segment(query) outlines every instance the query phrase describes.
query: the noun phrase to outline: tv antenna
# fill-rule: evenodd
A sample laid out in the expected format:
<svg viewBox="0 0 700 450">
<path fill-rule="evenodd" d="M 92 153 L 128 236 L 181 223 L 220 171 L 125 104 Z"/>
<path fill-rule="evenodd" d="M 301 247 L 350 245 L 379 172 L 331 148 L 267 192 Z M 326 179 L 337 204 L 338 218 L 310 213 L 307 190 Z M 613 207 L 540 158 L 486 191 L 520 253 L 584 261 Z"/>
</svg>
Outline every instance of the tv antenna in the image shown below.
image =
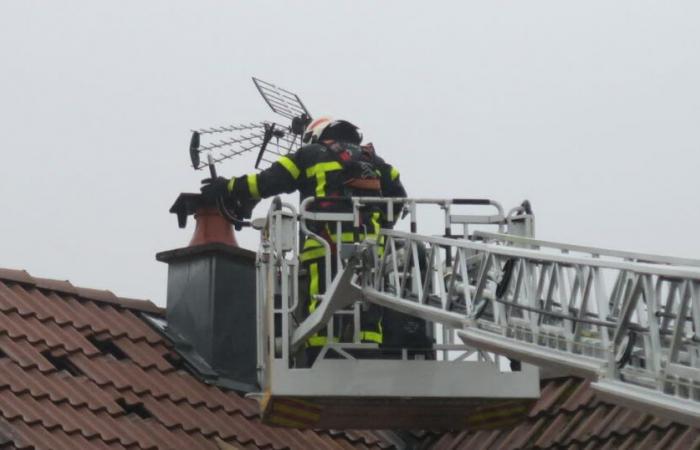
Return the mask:
<svg viewBox="0 0 700 450">
<path fill-rule="evenodd" d="M 268 82 L 253 77 L 252 79 L 257 89 L 272 111 L 290 121 L 289 125 L 284 125 L 274 121 L 264 121 L 197 129 L 192 131 L 189 149 L 191 163 L 195 170 L 199 170 L 246 153 L 258 151 L 255 168 L 261 168 L 262 164 L 270 165 L 279 157 L 294 151 L 301 146 L 303 133 L 306 127 L 311 121 L 311 115 L 298 95 Z"/>
</svg>

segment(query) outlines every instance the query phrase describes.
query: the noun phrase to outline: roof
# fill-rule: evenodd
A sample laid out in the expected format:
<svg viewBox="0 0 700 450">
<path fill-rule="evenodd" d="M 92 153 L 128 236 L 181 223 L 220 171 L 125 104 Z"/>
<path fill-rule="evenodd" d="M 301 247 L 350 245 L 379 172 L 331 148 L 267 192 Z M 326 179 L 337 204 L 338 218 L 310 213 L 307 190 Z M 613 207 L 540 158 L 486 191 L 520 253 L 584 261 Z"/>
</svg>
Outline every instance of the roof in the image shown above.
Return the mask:
<svg viewBox="0 0 700 450">
<path fill-rule="evenodd" d="M 606 449 L 640 449 L 679 450 L 700 449 L 700 429 L 675 423 L 634 410 L 600 401 L 590 386 L 590 382 L 574 377 L 563 377 L 543 381 L 540 398 L 530 412 L 527 420 L 512 428 L 473 432 L 446 433 L 433 446 L 440 449 L 553 449 L 601 450 Z"/>
<path fill-rule="evenodd" d="M 89 449 L 94 448 L 131 449 L 184 448 L 191 449 L 390 448 L 400 435 L 385 431 L 304 431 L 268 427 L 260 423 L 257 402 L 201 382 L 187 371 L 169 341 L 149 327 L 142 314 L 160 316 L 165 311 L 149 302 L 119 297 L 108 291 L 75 287 L 70 282 L 35 278 L 23 271 L 0 269 L 0 449 Z M 700 448 L 700 430 L 600 401 L 586 381 L 571 376 L 543 381 L 541 396 L 524 422 L 512 428 L 439 434 L 427 432 L 402 433 L 401 438 L 421 448 L 452 449 L 650 449 L 674 450 Z"/>
<path fill-rule="evenodd" d="M 168 448 L 207 449 L 258 448 L 272 449 L 293 448 L 389 448 L 390 433 L 353 431 L 333 432 L 271 428 L 260 423 L 257 402 L 203 383 L 187 371 L 169 342 L 146 323 L 141 314 L 162 315 L 163 310 L 149 302 L 118 297 L 109 291 L 80 288 L 68 282 L 31 277 L 26 271 L 0 269 L 0 448 L 75 449 L 105 448 L 154 449 Z"/>
</svg>

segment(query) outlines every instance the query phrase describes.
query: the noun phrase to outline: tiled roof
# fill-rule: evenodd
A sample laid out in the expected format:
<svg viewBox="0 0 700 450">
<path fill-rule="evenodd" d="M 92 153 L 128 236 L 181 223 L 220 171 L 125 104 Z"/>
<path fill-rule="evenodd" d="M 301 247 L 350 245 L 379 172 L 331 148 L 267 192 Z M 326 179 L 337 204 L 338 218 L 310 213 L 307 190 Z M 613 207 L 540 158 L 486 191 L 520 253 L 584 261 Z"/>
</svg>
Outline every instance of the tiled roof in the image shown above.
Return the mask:
<svg viewBox="0 0 700 450">
<path fill-rule="evenodd" d="M 149 302 L 118 297 L 111 292 L 76 287 L 68 282 L 35 278 L 23 271 L 0 269 L 0 448 L 75 449 L 106 448 L 152 449 L 169 448 L 196 449 L 267 448 L 271 449 L 292 448 L 306 449 L 327 448 L 391 448 L 385 433 L 352 431 L 334 432 L 302 431 L 268 427 L 259 423 L 257 402 L 203 383 L 183 369 L 170 343 L 147 325 L 141 314 L 163 315 L 163 310 Z"/>
<path fill-rule="evenodd" d="M 624 407 L 601 402 L 590 387 L 589 382 L 573 377 L 543 380 L 540 398 L 532 409 L 527 420 L 513 428 L 474 432 L 447 433 L 435 442 L 434 449 L 490 449 L 575 449 L 579 450 L 626 449 L 635 450 L 639 449 L 680 450 L 700 449 L 700 429 L 674 423 Z"/>
<path fill-rule="evenodd" d="M 389 448 L 399 435 L 384 431 L 303 431 L 268 427 L 260 423 L 256 402 L 199 381 L 183 368 L 170 342 L 149 327 L 140 314 L 162 315 L 164 311 L 149 302 L 118 297 L 110 292 L 76 287 L 68 282 L 35 278 L 23 271 L 0 269 L 0 449 L 89 449 L 93 448 L 132 449 L 180 448 L 184 449 Z M 512 428 L 473 432 L 468 431 L 439 435 L 432 433 L 405 433 L 401 436 L 422 448 L 453 449 L 652 449 L 672 450 L 700 449 L 700 430 L 599 401 L 587 382 L 572 377 L 543 381 L 541 396 L 524 423 Z"/>
</svg>

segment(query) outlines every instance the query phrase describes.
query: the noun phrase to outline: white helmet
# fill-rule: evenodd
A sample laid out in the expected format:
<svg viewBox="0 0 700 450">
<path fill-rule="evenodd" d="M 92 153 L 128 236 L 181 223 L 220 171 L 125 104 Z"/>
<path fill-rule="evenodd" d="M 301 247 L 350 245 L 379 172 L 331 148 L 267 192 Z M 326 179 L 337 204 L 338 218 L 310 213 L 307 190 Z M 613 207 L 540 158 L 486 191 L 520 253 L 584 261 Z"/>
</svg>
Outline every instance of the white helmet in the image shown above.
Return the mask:
<svg viewBox="0 0 700 450">
<path fill-rule="evenodd" d="M 314 120 L 308 125 L 302 138 L 303 144 L 316 143 L 326 139 L 353 143 L 359 145 L 362 140 L 362 134 L 357 126 L 345 120 L 334 120 L 330 117 L 325 116 Z"/>
<path fill-rule="evenodd" d="M 322 132 L 332 123 L 332 118 L 326 116 L 316 119 L 312 120 L 310 124 L 306 128 L 302 137 L 302 142 L 305 144 L 315 143 L 319 142 Z"/>
</svg>

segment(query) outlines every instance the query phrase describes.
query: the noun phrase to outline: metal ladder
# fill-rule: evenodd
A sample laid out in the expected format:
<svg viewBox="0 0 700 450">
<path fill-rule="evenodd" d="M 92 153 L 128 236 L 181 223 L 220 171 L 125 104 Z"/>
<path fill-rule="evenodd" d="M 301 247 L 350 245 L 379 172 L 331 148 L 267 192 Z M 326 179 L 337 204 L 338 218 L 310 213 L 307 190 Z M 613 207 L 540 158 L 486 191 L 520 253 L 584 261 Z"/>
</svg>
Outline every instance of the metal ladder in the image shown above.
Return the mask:
<svg viewBox="0 0 700 450">
<path fill-rule="evenodd" d="M 595 380 L 591 385 L 602 397 L 694 426 L 700 425 L 700 261 L 626 252 L 543 241 L 502 232 L 518 214 L 503 215 L 502 210 L 491 220 L 483 218 L 476 223 L 499 223 L 499 233 L 479 231 L 467 232 L 467 223 L 474 223 L 476 218 L 452 215 L 445 203 L 445 233 L 440 236 L 421 235 L 416 232 L 415 206 L 428 200 L 404 200 L 411 214 L 411 232 L 383 229 L 380 239 L 355 244 L 353 251 L 323 297 L 322 307 L 302 322 L 292 334 L 291 345 L 295 347 L 323 326 L 331 314 L 360 299 L 444 325 L 443 343 L 450 343 L 455 335 L 472 348 Z M 358 222 L 358 211 L 370 205 L 390 206 L 399 199 L 353 198 L 353 213 L 335 219 Z M 451 226 L 463 223 L 465 230 L 463 236 L 451 236 Z M 531 221 L 520 220 L 520 230 L 533 229 Z M 384 249 L 382 257 L 377 256 L 380 244 Z"/>
</svg>

